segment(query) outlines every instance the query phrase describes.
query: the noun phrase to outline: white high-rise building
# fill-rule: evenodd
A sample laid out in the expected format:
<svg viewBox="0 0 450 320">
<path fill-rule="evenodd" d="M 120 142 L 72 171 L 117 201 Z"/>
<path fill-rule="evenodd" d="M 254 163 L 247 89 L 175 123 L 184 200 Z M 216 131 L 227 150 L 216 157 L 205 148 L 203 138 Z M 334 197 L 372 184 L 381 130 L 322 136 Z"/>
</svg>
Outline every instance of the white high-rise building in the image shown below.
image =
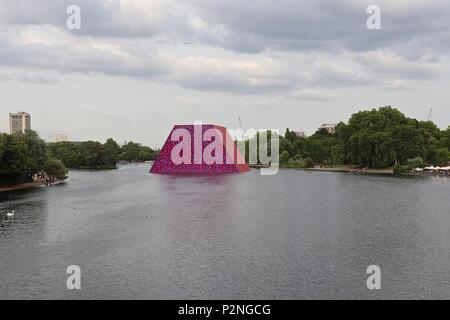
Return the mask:
<svg viewBox="0 0 450 320">
<path fill-rule="evenodd" d="M 25 130 L 31 130 L 31 116 L 29 113 L 23 112 L 19 112 L 17 113 L 10 113 L 9 116 L 10 130 L 10 134 L 14 134 L 20 132 L 25 132 Z"/>
</svg>

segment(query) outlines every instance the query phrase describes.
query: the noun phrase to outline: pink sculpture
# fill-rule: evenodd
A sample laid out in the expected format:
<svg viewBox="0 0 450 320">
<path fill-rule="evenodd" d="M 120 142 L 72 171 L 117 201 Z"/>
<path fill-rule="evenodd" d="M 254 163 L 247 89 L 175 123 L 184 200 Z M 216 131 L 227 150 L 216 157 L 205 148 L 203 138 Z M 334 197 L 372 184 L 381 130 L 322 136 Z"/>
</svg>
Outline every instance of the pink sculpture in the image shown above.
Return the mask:
<svg viewBox="0 0 450 320">
<path fill-rule="evenodd" d="M 249 171 L 249 168 L 233 140 L 227 131 L 225 127 L 209 124 L 207 125 L 175 125 L 161 150 L 150 171 L 151 173 L 170 174 L 179 174 L 202 175 L 232 173 L 236 173 Z"/>
</svg>

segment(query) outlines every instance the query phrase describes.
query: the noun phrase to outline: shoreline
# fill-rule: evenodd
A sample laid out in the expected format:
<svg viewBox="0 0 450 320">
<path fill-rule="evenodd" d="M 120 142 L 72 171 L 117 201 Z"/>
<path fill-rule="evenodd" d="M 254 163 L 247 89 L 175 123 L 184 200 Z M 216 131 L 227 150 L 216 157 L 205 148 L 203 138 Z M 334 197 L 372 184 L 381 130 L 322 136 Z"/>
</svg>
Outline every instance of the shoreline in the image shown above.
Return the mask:
<svg viewBox="0 0 450 320">
<path fill-rule="evenodd" d="M 4 186 L 0 186 L 0 192 L 4 192 L 20 190 L 29 189 L 37 187 L 43 185 L 45 185 L 45 181 L 40 181 L 36 182 L 33 182 L 23 183 L 15 185 Z"/>
<path fill-rule="evenodd" d="M 360 169 L 357 172 L 358 169 L 352 166 L 337 166 L 339 167 L 325 168 L 306 168 L 303 170 L 314 171 L 335 172 L 351 173 L 356 174 L 389 174 L 393 175 L 394 173 L 393 168 L 379 168 L 381 169 L 374 168 L 364 169 Z"/>
<path fill-rule="evenodd" d="M 313 168 L 290 167 L 279 167 L 280 169 L 301 170 L 309 171 L 326 172 L 339 172 L 343 173 L 366 174 L 387 174 L 394 175 L 393 167 L 384 168 L 380 168 L 358 169 L 358 167 L 353 165 L 340 165 L 342 166 L 326 167 L 317 168 L 311 167 Z M 269 168 L 269 165 L 249 165 L 250 168 L 258 169 L 265 168 Z"/>
</svg>

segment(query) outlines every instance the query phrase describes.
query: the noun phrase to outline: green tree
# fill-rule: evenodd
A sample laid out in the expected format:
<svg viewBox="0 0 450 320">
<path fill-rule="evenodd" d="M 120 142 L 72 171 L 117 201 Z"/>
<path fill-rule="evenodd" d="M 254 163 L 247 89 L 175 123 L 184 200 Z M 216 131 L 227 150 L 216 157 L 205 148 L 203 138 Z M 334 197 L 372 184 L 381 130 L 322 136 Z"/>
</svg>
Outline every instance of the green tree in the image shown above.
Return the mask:
<svg viewBox="0 0 450 320">
<path fill-rule="evenodd" d="M 413 158 L 417 156 L 424 157 L 425 155 L 425 148 L 424 137 L 420 133 L 419 129 L 415 128 L 414 126 L 402 124 L 396 127 L 392 130 L 392 138 L 395 145 L 395 151 L 398 163 L 405 163 L 409 159 Z"/>
<path fill-rule="evenodd" d="M 421 129 L 432 137 L 438 140 L 440 139 L 442 134 L 440 129 L 431 121 L 423 121 L 419 122 L 419 128 Z"/>
<path fill-rule="evenodd" d="M 155 157 L 155 152 L 151 148 L 143 146 L 141 146 L 140 149 L 139 156 L 139 160 L 142 161 L 148 161 L 153 160 L 157 157 Z"/>
<path fill-rule="evenodd" d="M 34 172 L 33 169 L 35 162 L 32 157 L 32 155 L 26 143 L 21 140 L 18 136 L 14 135 L 2 134 L 0 140 L 0 152 L 1 156 L 0 161 L 0 175 L 4 181 L 9 181 L 13 182 L 26 177 L 30 178 Z"/>
<path fill-rule="evenodd" d="M 65 166 L 61 160 L 53 159 L 48 159 L 45 163 L 44 167 L 44 171 L 49 175 L 54 177 L 59 180 L 63 180 L 67 179 L 67 175 L 68 171 Z"/>
<path fill-rule="evenodd" d="M 315 138 L 319 138 L 317 139 L 324 138 L 328 138 L 332 136 L 333 135 L 326 130 L 327 129 L 321 128 L 314 133 L 312 137 Z"/>
<path fill-rule="evenodd" d="M 287 128 L 285 133 L 285 137 L 289 142 L 293 144 L 297 139 L 298 138 L 297 134 L 293 131 L 290 131 L 289 128 Z"/>
<path fill-rule="evenodd" d="M 111 167 L 105 161 L 104 156 L 103 145 L 99 142 L 89 141 L 80 143 L 81 159 L 81 168 L 102 168 Z"/>
<path fill-rule="evenodd" d="M 47 145 L 47 150 L 50 157 L 61 160 L 67 167 L 72 168 L 76 168 L 81 166 L 82 159 L 81 156 L 80 145 L 72 142 L 63 142 L 51 143 Z"/>
<path fill-rule="evenodd" d="M 329 153 L 325 147 L 321 142 L 321 141 L 315 138 L 310 138 L 306 140 L 304 150 L 303 156 L 312 158 L 312 160 L 316 163 L 322 163 L 326 162 L 329 157 Z"/>
<path fill-rule="evenodd" d="M 31 166 L 30 170 L 33 172 L 39 171 L 44 165 L 47 159 L 47 157 L 45 141 L 40 138 L 36 131 L 30 130 L 26 130 L 24 133 L 20 132 L 15 135 L 24 142 L 27 146 L 31 156 Z"/>
<path fill-rule="evenodd" d="M 3 155 L 4 151 L 5 153 L 6 147 L 6 135 L 4 134 L 0 134 L 0 159 L 2 159 Z"/>
<path fill-rule="evenodd" d="M 426 166 L 426 164 L 422 157 L 416 157 L 415 158 L 407 160 L 406 165 L 407 169 L 411 170 L 417 168 L 422 168 Z"/>
<path fill-rule="evenodd" d="M 446 165 L 450 160 L 450 151 L 446 148 L 440 148 L 435 151 L 437 151 L 437 155 L 436 164 L 441 165 Z"/>
<path fill-rule="evenodd" d="M 308 157 L 305 160 L 305 167 L 310 168 L 314 167 L 314 162 L 312 158 Z"/>
<path fill-rule="evenodd" d="M 284 150 L 285 151 L 288 153 L 289 157 L 293 157 L 296 154 L 295 149 L 293 145 L 288 139 L 282 138 L 281 137 L 279 144 L 279 151 L 281 154 Z"/>
<path fill-rule="evenodd" d="M 393 141 L 388 132 L 375 132 L 373 133 L 366 130 L 361 130 L 351 136 L 350 153 L 353 164 L 357 164 L 362 166 L 377 167 L 387 167 L 392 165 L 395 161 L 395 146 Z"/>
<path fill-rule="evenodd" d="M 122 146 L 121 151 L 120 158 L 121 160 L 130 161 L 137 161 L 139 160 L 140 150 L 140 145 L 136 143 L 132 142 L 128 142 L 128 143 Z"/>
<path fill-rule="evenodd" d="M 300 155 L 304 152 L 305 144 L 306 139 L 302 137 L 300 139 L 300 137 L 295 140 L 294 145 L 295 154 L 299 154 Z"/>
<path fill-rule="evenodd" d="M 288 151 L 284 150 L 286 151 L 281 152 L 279 159 L 280 165 L 283 166 L 287 165 L 289 161 L 289 155 Z"/>
<path fill-rule="evenodd" d="M 393 165 L 395 161 L 395 144 L 393 140 L 387 132 L 379 132 L 371 135 L 371 141 L 372 149 L 371 160 L 368 166 L 377 167 L 387 167 Z"/>
<path fill-rule="evenodd" d="M 346 160 L 345 150 L 343 145 L 341 144 L 335 144 L 337 145 L 333 145 L 331 149 L 331 154 L 332 164 L 345 164 Z"/>
<path fill-rule="evenodd" d="M 396 175 L 398 175 L 406 173 L 408 171 L 408 167 L 406 166 L 401 165 L 399 164 L 395 164 L 393 167 L 393 173 Z"/>
<path fill-rule="evenodd" d="M 446 130 L 442 132 L 441 141 L 441 146 L 446 148 L 450 150 L 450 125 Z"/>
<path fill-rule="evenodd" d="M 113 167 L 115 167 L 118 160 L 119 160 L 120 150 L 121 152 L 119 145 L 111 138 L 109 138 L 103 146 L 104 152 L 104 162 Z"/>
</svg>

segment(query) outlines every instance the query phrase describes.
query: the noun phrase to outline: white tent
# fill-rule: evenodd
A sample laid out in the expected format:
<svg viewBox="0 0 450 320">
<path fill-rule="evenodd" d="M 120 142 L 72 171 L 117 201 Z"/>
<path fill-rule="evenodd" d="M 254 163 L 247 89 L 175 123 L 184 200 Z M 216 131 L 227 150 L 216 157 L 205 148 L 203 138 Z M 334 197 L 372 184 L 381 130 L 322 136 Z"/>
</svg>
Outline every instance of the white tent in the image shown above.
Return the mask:
<svg viewBox="0 0 450 320">
<path fill-rule="evenodd" d="M 450 166 L 445 167 L 441 167 L 437 166 L 436 167 L 432 166 L 428 167 L 425 167 L 424 170 L 442 171 L 450 171 Z"/>
</svg>

